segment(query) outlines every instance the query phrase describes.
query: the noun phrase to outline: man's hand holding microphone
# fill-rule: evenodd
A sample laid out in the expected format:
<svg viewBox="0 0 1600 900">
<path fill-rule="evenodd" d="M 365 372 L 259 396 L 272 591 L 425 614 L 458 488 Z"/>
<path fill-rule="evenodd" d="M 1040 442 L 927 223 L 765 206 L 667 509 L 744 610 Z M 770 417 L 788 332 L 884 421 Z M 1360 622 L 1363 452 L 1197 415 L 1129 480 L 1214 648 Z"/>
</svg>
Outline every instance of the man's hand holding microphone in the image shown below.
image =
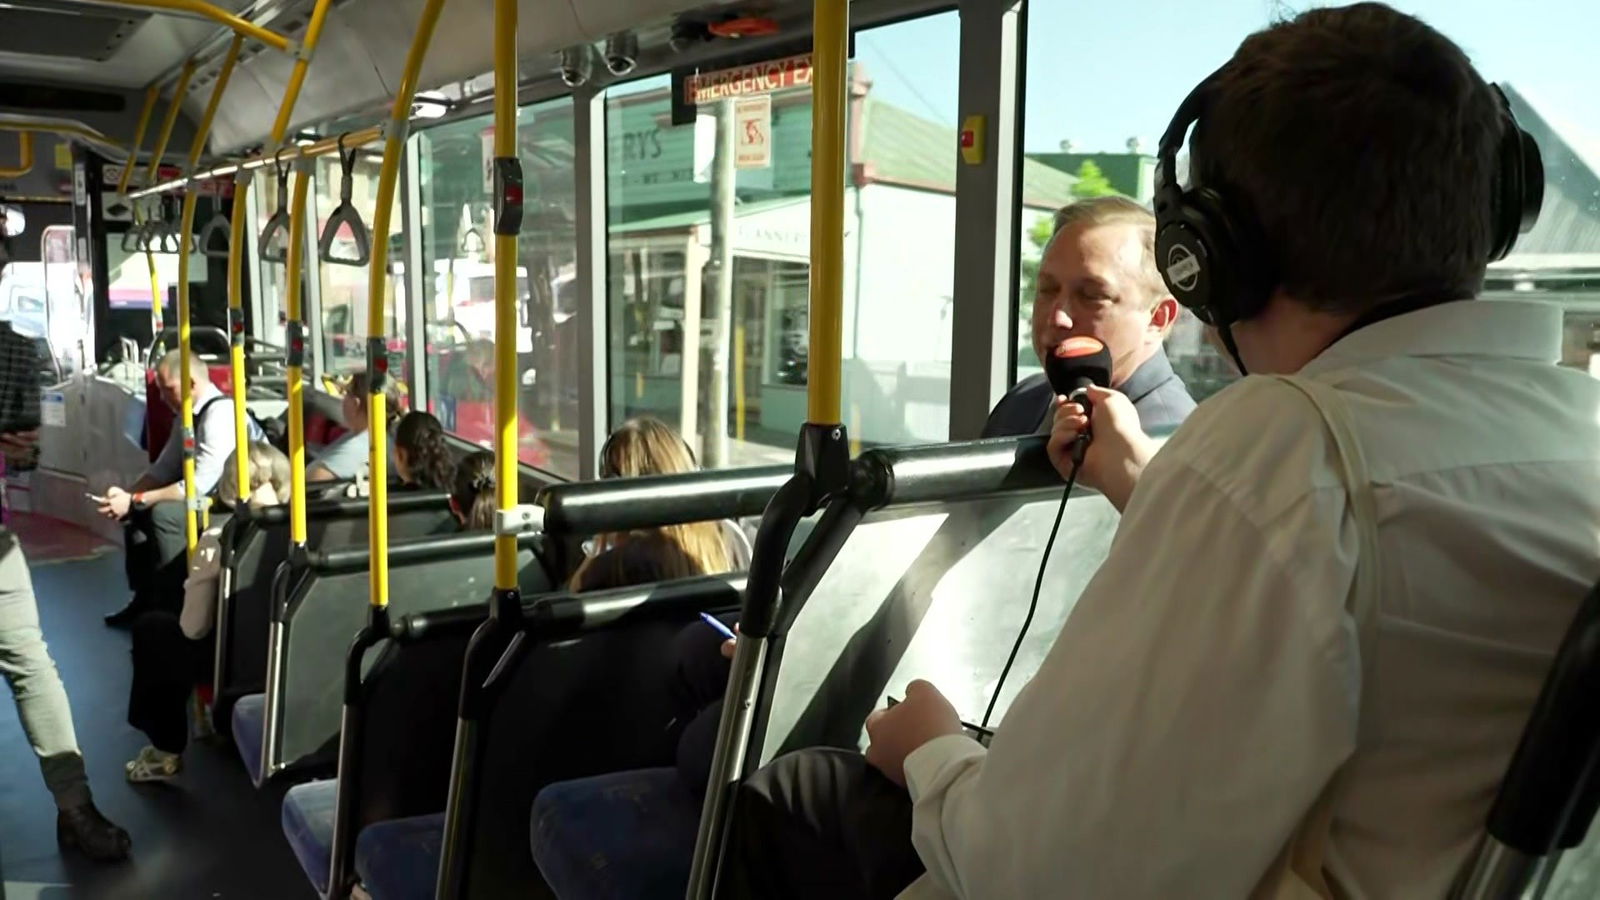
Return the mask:
<svg viewBox="0 0 1600 900">
<path fill-rule="evenodd" d="M 1054 420 L 1047 448 L 1051 461 L 1063 478 L 1071 477 L 1076 465 L 1078 482 L 1100 491 L 1120 512 L 1124 509 L 1143 470 L 1158 445 L 1142 431 L 1138 414 L 1130 400 L 1123 394 L 1108 387 L 1111 364 L 1109 353 L 1100 341 L 1086 337 L 1072 337 L 1058 344 L 1046 362 L 1046 374 L 1056 394 Z"/>
</svg>

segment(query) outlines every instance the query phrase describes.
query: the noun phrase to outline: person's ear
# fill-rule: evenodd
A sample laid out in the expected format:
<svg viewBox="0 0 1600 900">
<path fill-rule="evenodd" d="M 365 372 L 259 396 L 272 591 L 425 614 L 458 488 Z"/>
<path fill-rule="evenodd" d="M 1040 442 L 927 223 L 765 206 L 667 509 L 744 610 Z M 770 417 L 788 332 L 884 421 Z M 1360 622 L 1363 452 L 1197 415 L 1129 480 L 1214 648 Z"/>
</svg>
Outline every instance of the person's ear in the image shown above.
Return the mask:
<svg viewBox="0 0 1600 900">
<path fill-rule="evenodd" d="M 1164 296 L 1151 308 L 1148 326 L 1151 336 L 1158 340 L 1163 339 L 1177 319 L 1180 313 L 1180 307 L 1176 300 L 1169 296 Z"/>
<path fill-rule="evenodd" d="M 466 520 L 455 497 L 453 495 L 448 498 L 449 508 L 455 517 L 460 523 L 464 524 Z"/>
</svg>

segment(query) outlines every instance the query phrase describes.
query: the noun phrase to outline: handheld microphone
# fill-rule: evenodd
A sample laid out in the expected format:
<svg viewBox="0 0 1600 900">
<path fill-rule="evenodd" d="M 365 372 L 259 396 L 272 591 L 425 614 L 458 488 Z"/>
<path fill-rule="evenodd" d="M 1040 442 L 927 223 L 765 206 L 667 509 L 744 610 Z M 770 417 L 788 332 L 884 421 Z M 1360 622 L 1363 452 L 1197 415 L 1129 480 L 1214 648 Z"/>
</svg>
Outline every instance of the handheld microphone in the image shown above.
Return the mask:
<svg viewBox="0 0 1600 900">
<path fill-rule="evenodd" d="M 1088 386 L 1109 387 L 1112 365 L 1111 355 L 1102 341 L 1089 336 L 1073 336 L 1058 343 L 1044 361 L 1046 376 L 1055 394 L 1065 396 L 1082 407 L 1086 415 L 1092 415 L 1092 403 L 1087 395 Z M 1039 567 L 1033 592 L 1025 619 L 996 684 L 981 722 L 974 734 L 986 746 L 985 734 L 992 735 L 989 725 L 1001 693 L 1034 617 L 1049 558 L 1063 518 L 1065 506 L 1074 488 L 1090 437 L 1087 430 L 1076 438 L 1072 451 L 1072 466 Z"/>
<path fill-rule="evenodd" d="M 1081 406 L 1087 415 L 1092 414 L 1092 405 L 1085 389 L 1090 386 L 1109 387 L 1113 360 L 1107 347 L 1095 337 L 1075 336 L 1066 339 L 1055 346 L 1045 361 L 1046 376 L 1055 394 L 1067 397 Z"/>
</svg>

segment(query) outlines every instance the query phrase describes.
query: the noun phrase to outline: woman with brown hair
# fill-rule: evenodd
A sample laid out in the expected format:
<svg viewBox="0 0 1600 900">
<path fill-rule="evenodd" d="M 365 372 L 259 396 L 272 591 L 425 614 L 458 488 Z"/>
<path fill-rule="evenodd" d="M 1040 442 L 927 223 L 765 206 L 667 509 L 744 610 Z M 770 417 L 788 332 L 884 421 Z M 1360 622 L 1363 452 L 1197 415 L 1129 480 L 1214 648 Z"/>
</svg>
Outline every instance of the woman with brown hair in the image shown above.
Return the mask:
<svg viewBox="0 0 1600 900">
<path fill-rule="evenodd" d="M 628 478 L 680 474 L 697 471 L 698 467 L 690 448 L 675 431 L 658 419 L 645 416 L 628 420 L 611 434 L 600 452 L 599 469 L 601 478 Z M 714 574 L 748 567 L 750 553 L 749 542 L 736 523 L 724 520 L 663 526 L 655 530 L 671 542 L 697 569 L 682 574 Z M 640 536 L 636 533 L 611 533 L 596 535 L 590 555 L 573 576 L 572 584 L 576 590 L 586 577 L 586 571 L 607 551 Z"/>
</svg>

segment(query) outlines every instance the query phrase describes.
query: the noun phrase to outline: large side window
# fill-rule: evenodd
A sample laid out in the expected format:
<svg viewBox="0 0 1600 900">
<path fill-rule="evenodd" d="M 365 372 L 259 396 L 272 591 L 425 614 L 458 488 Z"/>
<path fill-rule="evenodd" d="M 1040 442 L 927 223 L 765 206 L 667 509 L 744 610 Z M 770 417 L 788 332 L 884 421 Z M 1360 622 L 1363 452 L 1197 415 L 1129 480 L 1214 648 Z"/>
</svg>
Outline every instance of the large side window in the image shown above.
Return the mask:
<svg viewBox="0 0 1600 900">
<path fill-rule="evenodd" d="M 491 198 L 492 118 L 486 115 L 433 128 L 419 135 L 422 251 L 422 310 L 426 318 L 429 408 L 453 434 L 486 447 L 492 446 L 494 431 L 494 269 Z M 521 461 L 566 477 L 578 477 L 578 360 L 574 159 L 572 105 L 566 98 L 523 108 L 519 113 L 519 151 L 524 177 L 525 210 L 517 250 L 517 344 Z"/>
<path fill-rule="evenodd" d="M 1081 9 L 1042 0 L 1029 4 L 1024 149 L 1028 169 L 1020 218 L 1022 270 L 1018 301 L 1018 380 L 1040 371 L 1029 331 L 1041 267 L 1051 235 L 1048 214 L 1061 201 L 1115 191 L 1148 205 L 1153 192 L 1155 141 L 1190 88 L 1229 57 L 1244 36 L 1306 5 L 1242 0 L 1165 7 L 1158 28 L 1140 4 L 1104 7 L 1086 19 Z M 1540 145 L 1547 177 L 1544 211 L 1536 230 L 1520 239 L 1511 258 L 1491 266 L 1484 296 L 1541 296 L 1567 307 L 1567 330 L 1563 363 L 1600 373 L 1600 197 L 1600 128 L 1593 116 L 1593 93 L 1600 84 L 1600 60 L 1584 37 L 1600 29 L 1600 7 L 1549 0 L 1521 8 L 1513 21 L 1481 7 L 1444 0 L 1395 0 L 1394 5 L 1429 22 L 1464 48 L 1485 78 L 1503 84 L 1517 117 Z M 1166 338 L 1165 351 L 1198 400 L 1226 387 L 1236 376 L 1193 318 L 1185 312 Z M 1065 181 L 1065 198 L 1040 192 L 1039 166 L 1048 167 L 1050 181 Z"/>
<path fill-rule="evenodd" d="M 693 108 L 692 120 L 673 124 L 672 81 L 663 75 L 613 89 L 606 98 L 611 426 L 633 416 L 654 415 L 680 431 L 708 468 L 790 461 L 796 433 L 805 419 L 808 368 L 812 100 L 808 56 L 759 67 L 762 78 L 745 78 L 739 66 L 680 86 Z M 955 57 L 960 21 L 951 13 L 860 32 L 850 72 L 845 198 L 843 417 L 853 439 L 864 445 L 943 440 L 947 437 L 955 217 L 956 78 L 952 65 L 921 78 L 906 68 L 923 58 Z M 717 209 L 712 185 L 724 176 L 733 180 L 732 209 Z M 733 154 L 718 152 L 717 118 L 725 116 L 733 128 Z M 720 279 L 717 248 L 726 243 L 731 275 Z"/>
</svg>

